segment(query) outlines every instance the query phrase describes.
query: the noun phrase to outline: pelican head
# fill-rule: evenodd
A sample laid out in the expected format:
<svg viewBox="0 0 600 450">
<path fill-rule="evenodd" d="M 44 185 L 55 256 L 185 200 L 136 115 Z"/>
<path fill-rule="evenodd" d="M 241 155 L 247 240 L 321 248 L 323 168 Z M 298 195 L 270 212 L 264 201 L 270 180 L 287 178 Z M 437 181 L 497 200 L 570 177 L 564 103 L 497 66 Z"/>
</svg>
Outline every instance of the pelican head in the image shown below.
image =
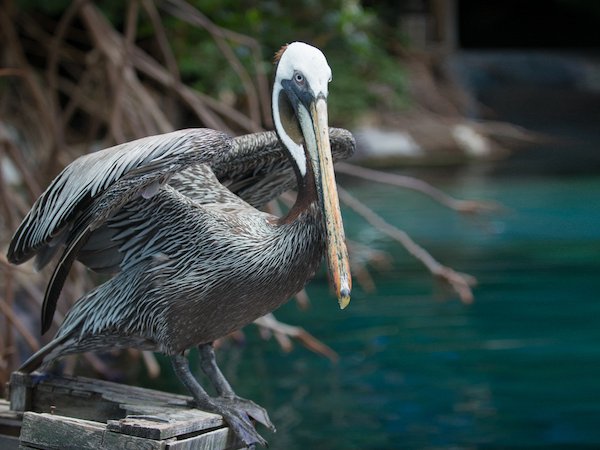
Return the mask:
<svg viewBox="0 0 600 450">
<path fill-rule="evenodd" d="M 327 107 L 328 85 L 332 78 L 331 70 L 324 55 L 320 50 L 305 43 L 295 42 L 283 47 L 276 55 L 277 68 L 275 78 L 272 101 L 273 117 L 277 134 L 287 149 L 295 167 L 298 178 L 305 184 L 313 180 L 324 219 L 327 237 L 327 259 L 329 274 L 341 308 L 345 308 L 350 301 L 351 277 L 342 221 L 334 173 L 330 146 Z"/>
</svg>

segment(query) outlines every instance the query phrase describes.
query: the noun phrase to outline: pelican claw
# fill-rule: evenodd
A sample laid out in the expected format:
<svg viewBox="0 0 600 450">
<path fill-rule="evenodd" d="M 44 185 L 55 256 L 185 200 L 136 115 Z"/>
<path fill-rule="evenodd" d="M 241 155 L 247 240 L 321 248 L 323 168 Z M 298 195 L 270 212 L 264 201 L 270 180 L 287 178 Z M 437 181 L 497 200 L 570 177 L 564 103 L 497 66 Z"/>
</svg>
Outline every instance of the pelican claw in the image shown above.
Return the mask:
<svg viewBox="0 0 600 450">
<path fill-rule="evenodd" d="M 230 398 L 226 397 L 211 398 L 212 412 L 220 414 L 228 424 L 231 430 L 242 443 L 249 448 L 253 448 L 257 444 L 264 447 L 267 447 L 267 442 L 256 430 L 250 418 L 252 418 L 264 425 L 272 431 L 276 430 L 271 422 L 266 411 L 261 407 L 251 401 L 237 397 Z"/>
</svg>

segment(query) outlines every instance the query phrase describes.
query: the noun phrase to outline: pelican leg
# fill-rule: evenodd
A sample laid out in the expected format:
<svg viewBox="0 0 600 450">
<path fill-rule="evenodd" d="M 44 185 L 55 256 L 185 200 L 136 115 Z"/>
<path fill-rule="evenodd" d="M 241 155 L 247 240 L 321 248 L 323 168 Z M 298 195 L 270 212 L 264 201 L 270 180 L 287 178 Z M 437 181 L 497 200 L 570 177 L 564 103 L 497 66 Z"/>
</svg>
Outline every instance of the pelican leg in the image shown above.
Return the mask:
<svg viewBox="0 0 600 450">
<path fill-rule="evenodd" d="M 203 371 L 213 385 L 216 391 L 219 396 L 231 398 L 235 397 L 235 394 L 231 386 L 219 368 L 216 362 L 216 358 L 212 342 L 198 346 L 200 357 L 201 370 Z"/>
<path fill-rule="evenodd" d="M 213 385 L 221 401 L 239 410 L 243 411 L 248 415 L 274 432 L 276 431 L 274 426 L 270 420 L 267 412 L 264 408 L 249 400 L 237 396 L 229 383 L 217 365 L 214 349 L 212 343 L 208 343 L 198 346 L 200 357 L 200 364 L 203 371 Z"/>
<path fill-rule="evenodd" d="M 249 448 L 254 448 L 256 443 L 262 446 L 267 446 L 266 440 L 260 436 L 244 410 L 239 410 L 233 405 L 224 402 L 222 398 L 213 398 L 209 396 L 194 377 L 189 368 L 188 362 L 186 357 L 182 355 L 172 355 L 171 360 L 173 368 L 180 381 L 184 384 L 196 401 L 196 406 L 200 409 L 221 415 L 228 424 L 231 429 L 240 441 Z"/>
</svg>

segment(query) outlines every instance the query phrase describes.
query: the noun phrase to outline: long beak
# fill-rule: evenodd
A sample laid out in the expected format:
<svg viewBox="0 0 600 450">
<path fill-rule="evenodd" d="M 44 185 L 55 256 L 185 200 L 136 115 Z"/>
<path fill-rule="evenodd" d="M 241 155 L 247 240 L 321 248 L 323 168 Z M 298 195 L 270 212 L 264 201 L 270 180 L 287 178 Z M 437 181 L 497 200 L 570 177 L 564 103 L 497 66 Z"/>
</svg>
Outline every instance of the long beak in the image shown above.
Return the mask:
<svg viewBox="0 0 600 450">
<path fill-rule="evenodd" d="M 316 138 L 316 142 L 318 173 L 316 177 L 317 189 L 321 198 L 327 236 L 327 260 L 329 275 L 337 296 L 340 308 L 344 309 L 350 303 L 351 284 L 352 286 L 349 261 L 340 209 L 331 153 L 329 135 L 327 105 L 326 100 L 322 97 L 318 97 L 316 101 L 311 104 L 310 111 Z"/>
</svg>

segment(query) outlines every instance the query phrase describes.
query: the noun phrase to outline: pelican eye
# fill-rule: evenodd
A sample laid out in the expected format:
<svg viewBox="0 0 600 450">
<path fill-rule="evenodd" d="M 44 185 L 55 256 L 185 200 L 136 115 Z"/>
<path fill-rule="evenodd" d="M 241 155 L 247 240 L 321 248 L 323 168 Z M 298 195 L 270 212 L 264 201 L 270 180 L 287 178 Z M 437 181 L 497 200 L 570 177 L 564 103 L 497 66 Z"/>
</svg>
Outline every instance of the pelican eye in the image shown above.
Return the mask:
<svg viewBox="0 0 600 450">
<path fill-rule="evenodd" d="M 304 85 L 305 79 L 302 73 L 298 72 L 295 72 L 293 77 L 295 82 L 300 86 Z"/>
</svg>

